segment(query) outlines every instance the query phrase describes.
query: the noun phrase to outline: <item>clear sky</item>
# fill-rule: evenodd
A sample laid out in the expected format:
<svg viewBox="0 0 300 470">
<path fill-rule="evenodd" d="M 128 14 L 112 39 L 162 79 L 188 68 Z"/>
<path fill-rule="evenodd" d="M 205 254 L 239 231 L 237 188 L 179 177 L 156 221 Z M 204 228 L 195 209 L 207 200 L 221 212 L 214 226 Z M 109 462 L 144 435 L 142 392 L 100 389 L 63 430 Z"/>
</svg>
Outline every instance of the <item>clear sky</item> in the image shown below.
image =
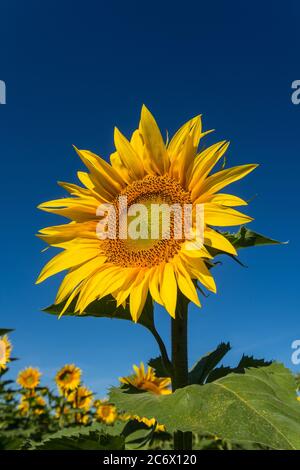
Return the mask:
<svg viewBox="0 0 300 470">
<path fill-rule="evenodd" d="M 34 236 L 39 228 L 59 223 L 64 219 L 36 210 L 37 203 L 65 195 L 56 184 L 57 180 L 76 182 L 76 171 L 83 168 L 71 145 L 87 148 L 107 158 L 113 149 L 113 128 L 116 124 L 126 135 L 137 125 L 141 104 L 145 103 L 155 115 L 161 127 L 171 133 L 190 117 L 202 112 L 205 129 L 217 129 L 209 141 L 224 139 L 232 140 L 227 164 L 260 163 L 260 168 L 232 188 L 234 193 L 247 199 L 257 195 L 247 210 L 256 220 L 250 224 L 252 229 L 281 240 L 290 240 L 289 245 L 249 249 L 240 253 L 240 258 L 249 268 L 242 268 L 228 257 L 214 270 L 219 292 L 204 299 L 202 310 L 190 309 L 190 364 L 202 354 L 213 348 L 222 340 L 231 342 L 233 347 L 226 362 L 235 363 L 243 352 L 282 361 L 291 368 L 291 341 L 300 339 L 299 300 L 299 233 L 300 107 L 291 103 L 291 83 L 300 78 L 299 44 L 300 36 L 299 19 L 300 7 L 297 1 L 232 1 L 198 2 L 155 1 L 147 2 L 54 0 L 34 1 L 1 0 L 0 77 L 7 85 L 7 105 L 0 105 L 1 211 L 1 300 L 0 326 L 16 328 L 12 338 L 19 361 L 12 365 L 13 374 L 26 365 L 38 366 L 44 373 L 44 382 L 50 384 L 55 371 L 65 363 L 74 362 L 84 369 L 85 383 L 103 395 L 107 386 L 116 383 L 117 377 L 128 373 L 132 364 L 159 354 L 149 333 L 140 326 L 116 320 L 69 318 L 58 320 L 41 312 L 42 308 L 52 303 L 60 280 L 59 276 L 38 286 L 34 285 L 38 272 L 51 255 L 49 251 L 41 254 L 44 244 Z M 157 324 L 166 338 L 169 334 L 169 316 L 161 310 L 157 312 Z"/>
</svg>

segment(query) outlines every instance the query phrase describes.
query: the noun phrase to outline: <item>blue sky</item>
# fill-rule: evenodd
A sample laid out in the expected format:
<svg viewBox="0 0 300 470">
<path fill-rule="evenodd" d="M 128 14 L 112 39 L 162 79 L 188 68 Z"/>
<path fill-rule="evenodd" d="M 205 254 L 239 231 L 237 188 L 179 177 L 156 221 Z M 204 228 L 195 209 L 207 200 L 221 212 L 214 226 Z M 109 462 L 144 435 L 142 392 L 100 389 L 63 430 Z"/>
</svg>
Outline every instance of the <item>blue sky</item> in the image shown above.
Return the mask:
<svg viewBox="0 0 300 470">
<path fill-rule="evenodd" d="M 235 194 L 248 199 L 256 195 L 248 210 L 255 219 L 251 228 L 280 240 L 290 240 L 289 245 L 251 249 L 240 253 L 241 260 L 249 266 L 244 268 L 227 258 L 215 271 L 219 293 L 203 300 L 203 310 L 190 309 L 190 363 L 223 340 L 231 341 L 233 348 L 226 362 L 235 363 L 243 352 L 282 361 L 291 368 L 291 342 L 300 337 L 298 288 L 299 234 L 300 107 L 291 103 L 291 82 L 300 78 L 298 49 L 299 41 L 299 1 L 210 2 L 139 2 L 55 1 L 30 1 L 2 0 L 1 5 L 0 53 L 0 77 L 7 85 L 7 105 L 0 105 L 1 207 L 1 326 L 17 329 L 12 337 L 16 355 L 22 359 L 11 367 L 13 374 L 26 365 L 38 366 L 44 373 L 44 382 L 50 384 L 55 371 L 65 363 L 74 362 L 84 369 L 85 382 L 103 395 L 107 386 L 116 383 L 116 378 L 129 372 L 132 364 L 158 354 L 156 343 L 142 327 L 122 321 L 74 318 L 57 319 L 42 313 L 41 308 L 52 303 L 60 278 L 52 279 L 39 286 L 34 285 L 37 274 L 51 253 L 41 253 L 44 244 L 33 235 L 41 228 L 58 223 L 60 219 L 35 209 L 40 202 L 62 196 L 64 191 L 55 184 L 57 180 L 76 182 L 76 172 L 82 166 L 71 145 L 92 150 L 106 158 L 113 149 L 113 128 L 116 124 L 126 135 L 137 125 L 141 104 L 145 103 L 155 115 L 161 127 L 171 133 L 190 117 L 202 112 L 205 129 L 217 129 L 210 140 L 231 139 L 228 164 L 261 163 L 260 167 L 246 179 L 232 186 Z M 169 316 L 161 310 L 157 312 L 157 323 L 165 338 L 169 336 Z"/>
</svg>

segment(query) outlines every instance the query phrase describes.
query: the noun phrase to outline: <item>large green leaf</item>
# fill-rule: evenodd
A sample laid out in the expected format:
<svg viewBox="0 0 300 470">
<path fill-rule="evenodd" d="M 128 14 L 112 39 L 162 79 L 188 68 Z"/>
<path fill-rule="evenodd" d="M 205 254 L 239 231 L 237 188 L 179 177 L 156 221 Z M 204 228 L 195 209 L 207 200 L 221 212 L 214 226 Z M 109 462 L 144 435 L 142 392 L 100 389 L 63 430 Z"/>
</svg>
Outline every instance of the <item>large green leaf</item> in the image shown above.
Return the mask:
<svg viewBox="0 0 300 470">
<path fill-rule="evenodd" d="M 111 296 L 107 296 L 102 299 L 92 302 L 80 316 L 75 312 L 76 298 L 69 306 L 63 316 L 78 316 L 85 317 L 89 316 L 120 319 L 133 321 L 132 320 L 128 304 L 124 309 L 122 305 L 117 308 L 115 299 Z M 144 309 L 138 321 L 138 323 L 152 330 L 154 324 L 153 315 L 153 305 L 151 297 L 148 296 Z M 56 305 L 52 305 L 44 309 L 44 312 L 59 316 L 65 304 L 65 302 Z"/>
<path fill-rule="evenodd" d="M 192 368 L 189 373 L 189 384 L 204 384 L 209 374 L 223 358 L 231 348 L 230 343 L 220 343 L 216 349 L 202 357 Z"/>
<path fill-rule="evenodd" d="M 121 436 L 113 436 L 106 434 L 101 434 L 97 432 L 91 432 L 86 435 L 82 435 L 71 437 L 65 437 L 53 438 L 36 445 L 34 450 L 123 450 L 125 446 L 124 443 L 124 438 Z"/>
<path fill-rule="evenodd" d="M 254 444 L 273 449 L 300 449 L 300 406 L 296 399 L 294 378 L 290 371 L 280 364 L 275 363 L 270 366 L 246 370 L 244 374 L 230 374 L 212 383 L 201 385 L 191 385 L 177 391 L 170 395 L 157 395 L 149 393 L 135 394 L 128 394 L 124 389 L 112 388 L 110 395 L 110 400 L 115 403 L 119 410 L 149 418 L 155 417 L 158 422 L 165 424 L 168 432 L 172 432 L 176 430 L 189 431 L 206 435 L 214 435 L 249 448 Z"/>
<path fill-rule="evenodd" d="M 272 361 L 266 361 L 263 359 L 257 359 L 252 356 L 243 355 L 236 367 L 221 366 L 214 369 L 210 372 L 207 378 L 207 382 L 212 382 L 225 376 L 231 373 L 244 373 L 247 368 L 255 367 L 255 368 L 259 367 L 263 367 L 271 365 Z"/>
<path fill-rule="evenodd" d="M 120 450 L 124 449 L 125 443 L 125 438 L 119 433 L 124 427 L 124 423 L 114 426 L 107 426 L 96 423 L 96 424 L 87 427 L 83 426 L 74 427 L 63 429 L 53 434 L 46 435 L 42 442 L 32 442 L 28 450 Z"/>
</svg>

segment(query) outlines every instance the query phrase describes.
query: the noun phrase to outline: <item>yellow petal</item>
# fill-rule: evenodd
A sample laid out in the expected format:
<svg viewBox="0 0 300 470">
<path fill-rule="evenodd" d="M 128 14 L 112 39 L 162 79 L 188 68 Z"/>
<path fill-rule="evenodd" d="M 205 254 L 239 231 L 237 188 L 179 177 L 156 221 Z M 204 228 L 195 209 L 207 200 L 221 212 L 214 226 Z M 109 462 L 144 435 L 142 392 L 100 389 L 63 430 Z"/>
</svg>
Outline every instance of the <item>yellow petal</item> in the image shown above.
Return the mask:
<svg viewBox="0 0 300 470">
<path fill-rule="evenodd" d="M 138 129 L 134 131 L 131 137 L 130 143 L 138 155 L 141 157 L 143 156 L 144 147 L 144 143 L 143 142 L 142 137 Z"/>
<path fill-rule="evenodd" d="M 111 278 L 115 275 L 119 268 L 115 266 L 109 265 L 108 263 L 100 267 L 99 271 L 93 274 L 83 285 L 80 291 L 76 306 L 76 310 L 79 310 L 79 314 L 83 313 L 87 306 L 95 300 L 102 297 L 102 294 L 104 290 L 109 283 Z"/>
<path fill-rule="evenodd" d="M 40 238 L 51 245 L 54 245 L 60 243 L 79 237 L 95 239 L 96 237 L 96 228 L 98 221 L 86 221 L 79 223 L 71 222 L 67 224 L 64 224 L 45 228 L 39 231 L 40 232 L 36 235 Z"/>
<path fill-rule="evenodd" d="M 194 258 L 193 260 L 190 268 L 194 276 L 209 290 L 215 293 L 216 293 L 216 285 L 213 277 L 210 271 L 203 260 L 199 258 L 199 259 Z"/>
<path fill-rule="evenodd" d="M 206 227 L 204 235 L 204 242 L 207 247 L 211 247 L 234 255 L 238 255 L 234 247 L 226 237 L 214 230 L 208 227 Z"/>
<path fill-rule="evenodd" d="M 202 126 L 201 125 L 201 115 L 198 115 L 188 121 L 175 133 L 168 146 L 168 151 L 171 161 L 174 157 L 175 159 L 181 151 L 182 147 L 184 144 L 192 129 L 196 126 L 198 127 L 197 139 L 195 135 L 195 146 L 198 146 Z"/>
<path fill-rule="evenodd" d="M 159 290 L 159 286 L 160 272 L 161 266 L 156 267 L 158 268 L 154 267 L 150 275 L 149 282 L 149 287 L 150 293 L 154 301 L 163 306 L 163 302 L 160 295 Z"/>
<path fill-rule="evenodd" d="M 177 300 L 177 284 L 172 264 L 166 263 L 163 270 L 162 277 L 162 282 L 160 291 L 160 295 L 166 309 L 171 316 L 175 319 L 175 315 Z"/>
<path fill-rule="evenodd" d="M 126 167 L 129 173 L 136 179 L 142 179 L 144 175 L 144 169 L 139 156 L 134 149 L 130 143 L 122 133 L 115 127 L 114 136 L 114 140 L 117 151 L 123 163 Z"/>
<path fill-rule="evenodd" d="M 112 166 L 118 173 L 127 184 L 131 183 L 133 179 L 129 171 L 125 165 L 122 161 L 118 152 L 115 152 L 110 155 L 110 161 Z"/>
<path fill-rule="evenodd" d="M 244 177 L 255 169 L 259 165 L 253 164 L 248 164 L 234 167 L 224 170 L 218 172 L 210 176 L 205 180 L 201 189 L 201 195 L 196 201 L 196 203 L 202 202 L 202 200 L 206 197 L 206 193 L 213 194 L 220 190 L 231 183 L 239 180 Z"/>
<path fill-rule="evenodd" d="M 93 275 L 93 273 L 99 269 L 103 265 L 106 260 L 106 256 L 97 256 L 76 268 L 71 270 L 64 278 L 59 288 L 55 301 L 56 305 L 60 303 L 67 298 L 73 290 L 84 280 Z"/>
<path fill-rule="evenodd" d="M 175 266 L 175 270 L 178 286 L 181 291 L 185 296 L 186 297 L 198 306 L 200 307 L 200 303 L 196 289 L 192 281 L 190 276 L 183 266 L 182 263 L 176 262 Z"/>
<path fill-rule="evenodd" d="M 114 295 L 117 301 L 117 306 L 119 306 L 124 303 L 126 302 L 126 300 L 130 294 L 132 286 L 133 286 L 135 282 L 139 272 L 139 268 L 130 268 L 127 273 L 127 278 L 126 276 L 124 284 L 117 294 L 116 292 L 112 295 Z"/>
<path fill-rule="evenodd" d="M 62 252 L 58 254 L 47 263 L 41 272 L 36 282 L 37 284 L 42 282 L 49 277 L 67 269 L 74 267 L 98 255 L 100 251 L 96 248 L 92 248 L 88 246 L 89 247 L 81 247 L 80 250 L 67 250 Z"/>
<path fill-rule="evenodd" d="M 124 183 L 122 179 L 114 169 L 104 160 L 98 156 L 91 152 L 87 150 L 80 150 L 74 147 L 77 153 L 83 162 L 91 172 L 90 177 L 91 180 L 97 189 L 101 190 L 105 193 L 112 197 L 117 195 L 122 189 L 124 187 Z"/>
<path fill-rule="evenodd" d="M 236 210 L 229 207 L 210 203 L 205 203 L 204 208 L 204 217 L 205 223 L 210 225 L 217 226 L 232 226 L 239 225 L 250 222 L 254 219 Z"/>
<path fill-rule="evenodd" d="M 144 152 L 144 159 L 148 162 L 148 166 L 151 166 L 157 173 L 161 175 L 165 174 L 168 170 L 169 166 L 169 160 L 164 142 L 161 133 L 153 116 L 144 104 L 141 111 L 140 130 L 145 145 Z"/>
<path fill-rule="evenodd" d="M 203 202 L 208 202 L 212 203 L 231 207 L 236 206 L 243 206 L 247 205 L 247 202 L 240 198 L 236 196 L 229 194 L 225 194 L 219 193 L 217 194 L 207 195 L 207 196 Z"/>
<path fill-rule="evenodd" d="M 137 322 L 142 312 L 147 298 L 149 283 L 149 271 L 144 272 L 142 270 L 139 274 L 135 284 L 132 289 L 130 295 L 130 311 L 133 321 Z"/>
<path fill-rule="evenodd" d="M 191 192 L 191 198 L 193 202 L 202 192 L 202 188 L 204 180 L 213 168 L 226 152 L 230 142 L 222 141 L 211 146 L 204 150 L 196 157 L 192 171 L 189 183 L 189 189 Z"/>
</svg>

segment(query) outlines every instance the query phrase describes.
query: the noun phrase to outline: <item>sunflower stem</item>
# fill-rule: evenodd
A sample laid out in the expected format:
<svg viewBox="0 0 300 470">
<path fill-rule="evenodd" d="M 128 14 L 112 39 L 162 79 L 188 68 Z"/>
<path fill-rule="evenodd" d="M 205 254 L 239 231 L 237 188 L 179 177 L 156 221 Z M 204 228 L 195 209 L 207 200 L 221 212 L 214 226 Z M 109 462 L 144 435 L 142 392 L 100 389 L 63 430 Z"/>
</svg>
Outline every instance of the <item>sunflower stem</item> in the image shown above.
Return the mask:
<svg viewBox="0 0 300 470">
<path fill-rule="evenodd" d="M 170 361 L 166 347 L 161 337 L 155 327 L 153 326 L 150 330 L 154 337 L 159 347 L 163 364 L 164 367 L 169 374 L 172 375 L 172 362 Z"/>
<path fill-rule="evenodd" d="M 172 366 L 173 371 L 172 378 L 172 390 L 173 392 L 179 388 L 182 388 L 188 385 L 188 337 L 187 333 L 188 315 L 188 301 L 179 291 L 178 293 L 176 312 L 175 318 L 171 320 L 172 324 Z M 176 431 L 174 434 L 174 450 L 188 450 L 192 449 L 192 432 L 186 432 Z"/>
</svg>

